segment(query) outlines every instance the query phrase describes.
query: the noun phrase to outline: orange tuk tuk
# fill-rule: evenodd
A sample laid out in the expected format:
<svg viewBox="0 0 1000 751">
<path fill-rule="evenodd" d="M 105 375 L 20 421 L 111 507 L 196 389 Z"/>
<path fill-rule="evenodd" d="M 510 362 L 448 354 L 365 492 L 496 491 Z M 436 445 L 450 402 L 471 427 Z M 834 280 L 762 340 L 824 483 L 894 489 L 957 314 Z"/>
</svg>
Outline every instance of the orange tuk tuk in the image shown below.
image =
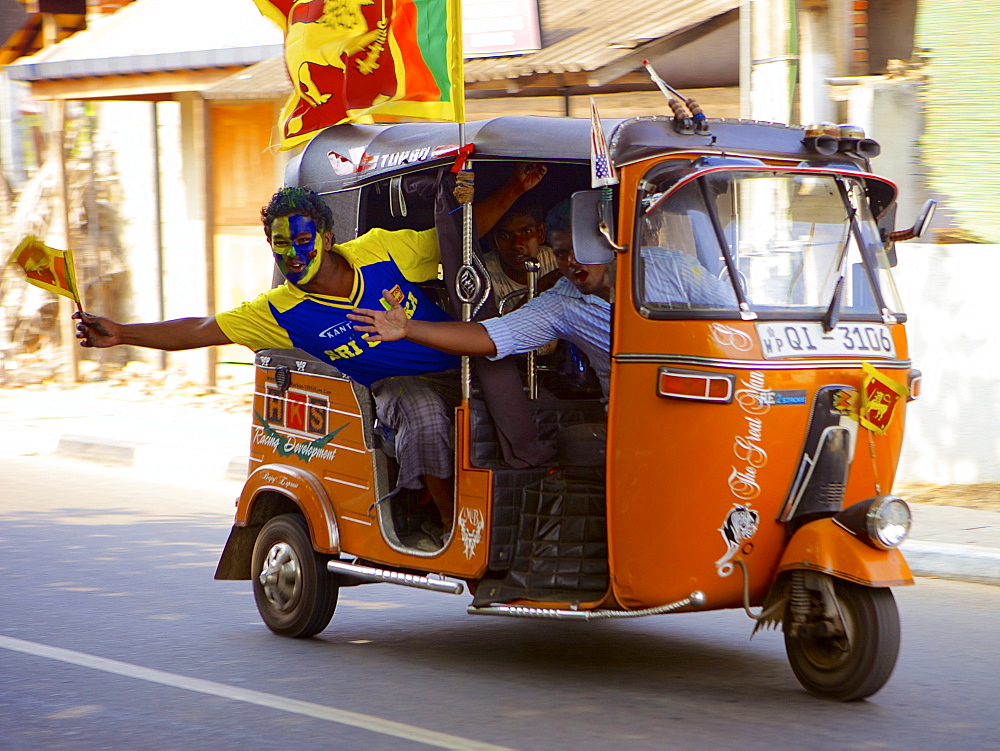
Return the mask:
<svg viewBox="0 0 1000 751">
<path fill-rule="evenodd" d="M 453 533 L 440 550 L 424 550 L 414 542 L 434 509 L 418 492 L 393 492 L 398 447 L 377 422 L 370 390 L 299 350 L 257 352 L 250 467 L 216 579 L 251 579 L 260 616 L 274 633 L 292 637 L 314 636 L 331 622 L 340 587 L 382 582 L 471 597 L 469 614 L 585 620 L 640 617 L 694 610 L 743 609 L 758 627 L 781 627 L 794 675 L 812 694 L 842 700 L 861 699 L 881 689 L 896 663 L 901 628 L 891 588 L 914 583 L 899 547 L 911 526 L 908 506 L 891 493 L 902 441 L 907 403 L 918 395 L 920 374 L 909 361 L 903 311 L 891 276 L 896 241 L 920 234 L 931 206 L 912 230 L 893 231 L 896 188 L 869 170 L 879 146 L 849 126 L 810 129 L 750 121 L 691 120 L 676 116 L 601 121 L 618 185 L 591 190 L 591 121 L 582 119 L 506 117 L 467 124 L 462 145 L 455 124 L 342 125 L 321 132 L 288 167 L 285 183 L 311 188 L 325 197 L 334 212 L 339 242 L 376 227 L 422 229 L 457 221 L 467 245 L 442 242 L 442 305 L 470 321 L 498 312 L 466 219 L 441 198 L 457 161 L 474 174 L 476 193 L 498 184 L 516 162 L 540 162 L 548 168 L 536 199 L 547 206 L 571 195 L 574 251 L 581 262 L 615 262 L 608 395 L 581 376 L 573 351 L 521 356 L 505 377 L 517 382 L 498 399 L 480 358 L 463 358 L 463 400 L 455 413 L 455 520 Z M 701 274 L 726 291 L 710 302 L 684 297 L 680 276 Z M 551 448 L 552 459 L 532 465 L 511 455 L 527 424 L 531 439 Z"/>
</svg>

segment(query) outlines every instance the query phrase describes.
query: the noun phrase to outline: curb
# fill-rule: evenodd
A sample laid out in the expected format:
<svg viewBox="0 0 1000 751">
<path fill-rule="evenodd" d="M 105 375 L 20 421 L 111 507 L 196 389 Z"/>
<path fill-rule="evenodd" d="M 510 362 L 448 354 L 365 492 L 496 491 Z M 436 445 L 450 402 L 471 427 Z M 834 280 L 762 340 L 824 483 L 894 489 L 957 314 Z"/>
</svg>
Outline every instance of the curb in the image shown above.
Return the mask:
<svg viewBox="0 0 1000 751">
<path fill-rule="evenodd" d="M 1000 585 L 1000 550 L 973 545 L 935 542 L 916 540 L 909 540 L 900 547 L 914 576 L 928 576 L 994 585 Z"/>
<path fill-rule="evenodd" d="M 105 437 L 65 434 L 59 438 L 53 453 L 64 458 L 93 462 L 111 466 L 137 468 L 152 471 L 203 473 L 211 477 L 242 482 L 246 480 L 250 456 L 234 456 L 220 452 L 202 451 L 195 455 L 185 448 L 169 448 Z"/>
<path fill-rule="evenodd" d="M 134 442 L 75 435 L 64 435 L 59 438 L 55 451 L 57 455 L 69 456 L 76 459 L 92 461 L 119 466 L 132 466 L 135 461 L 136 450 L 140 445 Z"/>
</svg>

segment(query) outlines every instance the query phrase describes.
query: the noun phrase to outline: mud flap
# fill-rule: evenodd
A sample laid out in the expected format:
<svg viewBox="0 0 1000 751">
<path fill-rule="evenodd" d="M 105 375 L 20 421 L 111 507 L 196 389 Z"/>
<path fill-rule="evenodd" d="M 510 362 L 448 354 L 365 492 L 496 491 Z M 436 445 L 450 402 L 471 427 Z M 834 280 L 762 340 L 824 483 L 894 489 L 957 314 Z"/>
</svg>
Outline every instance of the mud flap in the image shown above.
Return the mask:
<svg viewBox="0 0 1000 751">
<path fill-rule="evenodd" d="M 215 580 L 249 580 L 251 576 L 251 564 L 253 547 L 261 527 L 260 525 L 241 527 L 234 525 L 223 551 L 214 576 Z"/>
</svg>

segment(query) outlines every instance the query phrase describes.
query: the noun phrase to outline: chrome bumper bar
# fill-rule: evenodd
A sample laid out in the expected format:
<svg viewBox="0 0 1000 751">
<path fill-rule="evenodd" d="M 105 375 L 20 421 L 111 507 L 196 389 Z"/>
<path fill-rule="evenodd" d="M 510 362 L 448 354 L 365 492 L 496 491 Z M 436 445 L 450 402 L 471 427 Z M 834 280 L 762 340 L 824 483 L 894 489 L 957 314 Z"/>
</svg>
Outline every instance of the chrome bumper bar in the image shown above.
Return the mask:
<svg viewBox="0 0 1000 751">
<path fill-rule="evenodd" d="M 504 605 L 496 605 L 481 607 L 470 606 L 467 610 L 468 614 L 567 620 L 580 620 L 584 621 L 620 618 L 634 618 L 671 613 L 686 607 L 701 608 L 707 600 L 702 592 L 695 591 L 685 598 L 672 603 L 645 609 L 628 611 L 614 610 L 563 610 Z"/>
<path fill-rule="evenodd" d="M 328 570 L 333 573 L 368 582 L 388 583 L 415 588 L 450 594 L 459 595 L 464 592 L 464 586 L 462 582 L 438 578 L 433 578 L 360 565 L 337 560 L 332 560 L 327 563 Z"/>
</svg>

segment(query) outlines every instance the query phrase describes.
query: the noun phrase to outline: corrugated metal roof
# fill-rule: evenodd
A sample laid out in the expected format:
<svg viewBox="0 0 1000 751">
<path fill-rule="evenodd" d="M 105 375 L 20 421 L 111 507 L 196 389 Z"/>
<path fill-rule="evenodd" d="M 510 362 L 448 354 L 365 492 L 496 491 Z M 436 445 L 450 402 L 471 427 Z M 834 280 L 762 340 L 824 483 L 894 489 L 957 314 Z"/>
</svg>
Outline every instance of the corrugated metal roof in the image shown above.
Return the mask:
<svg viewBox="0 0 1000 751">
<path fill-rule="evenodd" d="M 281 99 L 288 96 L 292 89 L 292 85 L 283 55 L 255 64 L 219 83 L 202 90 L 201 94 L 205 99 L 218 100 Z"/>
<path fill-rule="evenodd" d="M 572 74 L 593 72 L 648 50 L 644 49 L 670 35 L 690 29 L 739 8 L 739 0 L 681 0 L 669 4 L 642 0 L 622 0 L 612 5 L 603 0 L 580 0 L 576 3 L 567 3 L 563 0 L 539 0 L 543 48 L 539 51 L 516 56 L 485 58 L 466 61 L 465 78 L 467 85 L 544 74 Z M 625 74 L 642 64 L 639 58 L 638 65 L 626 66 Z"/>
<path fill-rule="evenodd" d="M 89 28 L 7 67 L 10 78 L 17 80 L 45 80 L 91 76 L 95 77 L 159 71 L 249 65 L 283 53 L 283 39 L 281 31 L 258 11 L 252 0 L 137 0 L 112 15 L 95 19 Z"/>
</svg>

